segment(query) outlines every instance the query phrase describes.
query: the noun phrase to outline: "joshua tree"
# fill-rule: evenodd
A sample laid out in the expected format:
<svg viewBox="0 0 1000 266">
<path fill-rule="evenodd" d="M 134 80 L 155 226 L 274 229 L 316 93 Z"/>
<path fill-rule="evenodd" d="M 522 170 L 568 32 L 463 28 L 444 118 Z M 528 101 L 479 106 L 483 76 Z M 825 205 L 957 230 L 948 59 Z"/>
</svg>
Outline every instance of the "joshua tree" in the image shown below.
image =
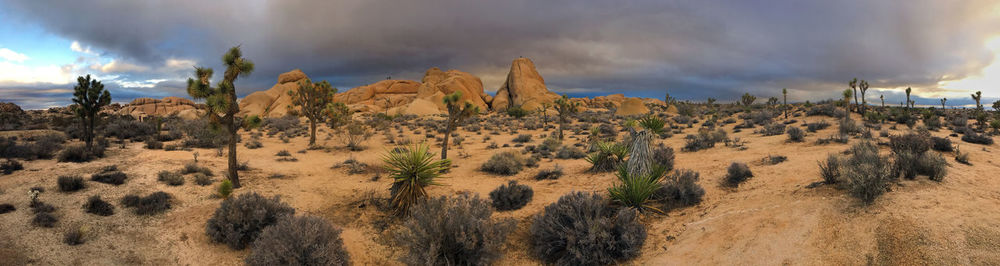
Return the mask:
<svg viewBox="0 0 1000 266">
<path fill-rule="evenodd" d="M 464 105 L 459 103 L 462 94 L 460 91 L 456 91 L 449 95 L 445 96 L 443 100 L 447 107 L 448 112 L 448 116 L 446 120 L 446 130 L 442 145 L 441 160 L 447 159 L 447 154 L 450 134 L 457 126 L 464 119 L 478 114 L 479 110 L 478 106 L 475 105 L 468 101 L 464 102 Z"/>
<path fill-rule="evenodd" d="M 74 88 L 74 98 L 72 99 L 75 104 L 72 109 L 73 109 L 77 117 L 79 117 L 83 126 L 85 146 L 88 155 L 91 150 L 94 137 L 94 132 L 99 118 L 98 114 L 101 108 L 110 104 L 111 98 L 110 93 L 104 89 L 104 85 L 99 81 L 94 78 L 93 80 L 89 74 L 84 77 L 78 77 L 78 83 Z"/>
<path fill-rule="evenodd" d="M 843 91 L 844 102 L 845 104 L 845 119 L 849 119 L 850 115 L 850 100 L 853 94 L 851 89 L 847 89 Z"/>
<path fill-rule="evenodd" d="M 850 88 L 853 90 L 854 100 L 855 100 L 855 104 L 856 106 L 858 102 L 857 95 L 857 88 L 858 82 L 857 78 L 853 78 L 849 83 Z M 848 98 L 847 104 L 850 105 L 850 102 Z"/>
<path fill-rule="evenodd" d="M 782 90 L 783 98 L 783 111 L 785 119 L 788 119 L 788 112 L 787 95 L 787 88 L 783 88 Z"/>
<path fill-rule="evenodd" d="M 558 131 L 559 139 L 563 140 L 564 137 L 563 132 L 565 124 L 569 122 L 568 119 L 569 115 L 577 112 L 577 107 L 579 106 L 579 102 L 573 102 L 569 100 L 568 96 L 564 94 L 561 98 L 555 100 L 555 106 L 556 110 L 559 114 L 559 127 Z"/>
<path fill-rule="evenodd" d="M 907 104 L 906 109 L 907 113 L 909 113 L 909 109 L 910 107 L 909 103 L 911 102 L 910 97 L 910 93 L 911 95 L 912 90 L 909 86 L 905 91 L 906 95 L 906 100 Z"/>
<path fill-rule="evenodd" d="M 750 112 L 750 107 L 756 99 L 756 97 L 747 93 L 745 93 L 741 98 L 741 102 L 745 107 L 746 112 Z"/>
<path fill-rule="evenodd" d="M 777 104 L 778 100 L 778 98 L 774 97 L 769 97 L 767 103 L 767 104 L 769 107 L 770 108 Z"/>
<path fill-rule="evenodd" d="M 665 93 L 664 103 L 669 106 L 674 100 L 670 95 L 669 93 Z"/>
<path fill-rule="evenodd" d="M 867 105 L 865 97 L 866 92 L 869 88 L 869 85 L 867 81 L 863 80 L 862 80 L 858 86 L 859 91 L 860 89 L 861 97 L 861 109 L 859 113 L 864 114 L 866 110 L 866 105 Z"/>
<path fill-rule="evenodd" d="M 309 78 L 299 81 L 299 88 L 297 92 L 289 89 L 288 93 L 292 98 L 293 104 L 301 108 L 301 114 L 305 115 L 309 120 L 310 124 L 310 132 L 309 147 L 314 146 L 316 139 L 316 126 L 318 122 L 322 121 L 327 110 L 327 105 L 332 102 L 333 95 L 337 93 L 337 88 L 331 88 L 330 82 L 324 81 L 317 83 L 313 83 Z"/>
<path fill-rule="evenodd" d="M 217 87 L 210 87 L 210 80 L 214 72 L 211 68 L 195 67 L 195 78 L 188 78 L 187 93 L 195 99 L 204 99 L 208 108 L 206 115 L 210 117 L 214 124 L 224 126 L 228 132 L 228 178 L 232 183 L 234 188 L 240 188 L 241 184 L 238 175 L 237 148 L 238 132 L 239 128 L 251 128 L 259 125 L 260 119 L 254 115 L 241 120 L 236 117 L 239 110 L 234 82 L 240 76 L 248 76 L 254 69 L 254 63 L 247 59 L 243 58 L 240 46 L 230 48 L 221 59 L 226 67 L 222 80 Z"/>
<path fill-rule="evenodd" d="M 883 109 L 885 108 L 884 95 L 881 95 L 880 93 L 881 107 Z"/>
<path fill-rule="evenodd" d="M 329 102 L 326 107 L 327 111 L 324 113 L 328 116 L 326 120 L 328 125 L 332 129 L 336 129 L 343 125 L 347 123 L 348 120 L 351 120 L 351 114 L 349 109 L 344 103 L 336 102 Z"/>
<path fill-rule="evenodd" d="M 940 101 L 942 105 L 942 109 L 946 109 L 946 104 L 947 98 L 942 98 Z"/>
<path fill-rule="evenodd" d="M 543 121 L 543 128 L 548 126 L 547 125 L 547 110 L 551 108 L 552 104 L 547 102 L 543 102 L 539 108 L 538 108 L 541 115 L 542 115 Z"/>
<path fill-rule="evenodd" d="M 975 100 L 976 104 L 977 111 L 981 111 L 983 110 L 983 106 L 981 104 L 981 98 L 982 94 L 981 91 L 978 91 L 970 96 Z"/>
</svg>

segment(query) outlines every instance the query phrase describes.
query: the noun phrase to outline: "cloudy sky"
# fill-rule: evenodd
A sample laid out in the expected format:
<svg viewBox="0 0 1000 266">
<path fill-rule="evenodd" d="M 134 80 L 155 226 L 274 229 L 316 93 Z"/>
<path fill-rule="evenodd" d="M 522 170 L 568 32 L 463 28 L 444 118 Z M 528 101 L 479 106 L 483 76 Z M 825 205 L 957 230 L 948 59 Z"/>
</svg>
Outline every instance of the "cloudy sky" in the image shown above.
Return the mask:
<svg viewBox="0 0 1000 266">
<path fill-rule="evenodd" d="M 791 100 L 816 100 L 837 97 L 851 78 L 867 79 L 875 90 L 867 97 L 875 102 L 884 93 L 888 103 L 900 103 L 903 87 L 913 87 L 919 104 L 938 104 L 939 97 L 949 97 L 949 103 L 968 104 L 970 92 L 981 89 L 990 103 L 1000 96 L 1000 4 L 996 1 L 921 0 L 765 1 L 721 0 L 689 1 L 539 1 L 517 0 L 493 1 L 445 0 L 405 1 L 360 0 L 304 1 L 226 0 L 214 1 L 101 1 L 0 0 L 0 101 L 11 101 L 31 109 L 68 104 L 76 76 L 91 74 L 104 82 L 118 103 L 138 97 L 185 96 L 184 82 L 196 65 L 222 69 L 220 57 L 229 46 L 242 45 L 246 57 L 256 62 L 256 72 L 236 82 L 241 96 L 273 86 L 278 74 L 299 67 L 315 80 L 328 80 L 342 90 L 391 77 L 419 80 L 427 68 L 459 69 L 479 76 L 490 94 L 501 85 L 512 59 L 523 56 L 533 60 L 551 90 L 572 95 L 598 95 L 614 93 L 661 98 L 666 90 L 680 99 L 733 101 L 746 91 L 762 97 L 779 96 L 781 88 L 788 87 Z"/>
</svg>

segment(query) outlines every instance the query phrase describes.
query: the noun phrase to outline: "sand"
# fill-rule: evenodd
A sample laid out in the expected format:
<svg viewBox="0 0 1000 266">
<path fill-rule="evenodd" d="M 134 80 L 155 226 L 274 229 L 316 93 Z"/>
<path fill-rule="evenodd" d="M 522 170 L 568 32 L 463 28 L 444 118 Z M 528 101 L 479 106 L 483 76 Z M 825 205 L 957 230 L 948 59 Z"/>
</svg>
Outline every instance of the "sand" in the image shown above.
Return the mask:
<svg viewBox="0 0 1000 266">
<path fill-rule="evenodd" d="M 746 141 L 746 151 L 722 145 L 696 152 L 681 152 L 684 135 L 696 132 L 696 128 L 660 141 L 676 149 L 676 168 L 697 170 L 706 194 L 700 205 L 672 210 L 667 215 L 642 215 L 649 234 L 640 257 L 628 263 L 639 265 L 778 264 L 999 264 L 1000 256 L 1000 181 L 991 174 L 999 171 L 993 147 L 952 140 L 970 155 L 972 166 L 956 163 L 948 152 L 949 175 L 940 183 L 921 178 L 901 181 L 871 206 L 864 206 L 841 191 L 828 186 L 805 188 L 820 179 L 817 163 L 829 153 L 839 153 L 860 140 L 851 138 L 850 144 L 816 145 L 816 140 L 833 134 L 838 129 L 832 117 L 796 117 L 798 127 L 805 121 L 827 120 L 835 125 L 816 133 L 808 133 L 804 143 L 788 143 L 785 135 L 764 137 L 749 130 L 732 134 L 733 124 L 723 126 L 731 135 Z M 12 203 L 19 210 L 0 215 L 0 258 L 1 264 L 77 265 L 239 265 L 249 251 L 233 251 L 224 245 L 210 242 L 204 232 L 204 224 L 221 202 L 212 195 L 227 162 L 212 149 L 185 151 L 145 150 L 142 143 L 129 143 L 125 149 L 110 147 L 107 158 L 87 163 L 58 163 L 53 160 L 25 161 L 26 170 L 0 177 L 0 203 Z M 344 168 L 330 168 L 350 158 L 376 166 L 382 153 L 392 148 L 379 133 L 366 142 L 365 151 L 348 151 L 339 137 L 328 137 L 329 129 L 322 128 L 317 142 L 330 150 L 307 150 L 307 137 L 294 137 L 289 143 L 264 135 L 262 149 L 248 149 L 239 144 L 239 161 L 247 161 L 252 169 L 241 174 L 245 186 L 234 193 L 258 192 L 266 196 L 278 195 L 302 214 L 317 215 L 344 229 L 342 237 L 355 265 L 397 265 L 402 250 L 392 244 L 392 236 L 399 223 L 371 203 L 370 197 L 387 198 L 390 179 L 383 177 L 373 182 L 373 173 L 349 175 Z M 534 188 L 534 199 L 520 210 L 494 213 L 495 217 L 509 217 L 518 220 L 518 227 L 510 236 L 499 265 L 540 265 L 530 253 L 528 228 L 533 216 L 571 190 L 603 192 L 616 181 L 612 173 L 592 174 L 585 160 L 542 159 L 539 168 L 529 168 L 514 176 L 496 176 L 477 170 L 494 153 L 522 148 L 486 149 L 488 143 L 507 144 L 518 134 L 491 135 L 485 129 L 479 134 L 459 130 L 466 141 L 449 152 L 457 167 L 428 192 L 432 196 L 451 196 L 467 190 L 487 198 L 490 191 L 512 179 Z M 87 178 L 102 167 L 113 163 L 130 176 L 125 185 L 115 186 L 87 181 L 88 188 L 71 194 L 58 192 L 55 181 L 58 175 L 79 174 Z M 162 190 L 174 196 L 173 208 L 162 215 L 137 216 L 117 203 L 126 193 L 146 194 Z M 175 187 L 156 181 L 156 173 L 162 170 L 177 170 L 193 160 L 195 152 L 201 165 L 210 167 L 217 175 L 213 186 L 197 186 L 189 175 L 184 185 Z M 32 228 L 27 190 L 36 185 L 46 189 L 39 199 L 57 207 L 57 228 Z M 732 161 L 747 162 L 755 176 L 735 190 L 718 185 Z M 90 195 L 99 195 L 116 206 L 116 213 L 108 218 L 84 213 L 81 207 Z M 88 227 L 88 242 L 77 247 L 62 244 L 62 232 L 75 226 Z M 538 170 L 561 166 L 566 174 L 558 180 L 533 180 Z M 544 137 L 555 132 L 538 129 L 517 132 L 534 136 L 532 144 L 540 144 Z M 786 155 L 789 161 L 768 166 L 760 161 L 768 155 Z M 297 162 L 277 162 L 275 152 L 288 149 Z M 424 134 L 415 134 L 403 127 L 406 136 L 416 142 L 426 140 Z M 587 137 L 568 134 L 564 145 L 584 141 Z M 947 129 L 932 134 L 947 137 Z M 273 174 L 284 174 L 284 178 L 267 178 Z"/>
</svg>

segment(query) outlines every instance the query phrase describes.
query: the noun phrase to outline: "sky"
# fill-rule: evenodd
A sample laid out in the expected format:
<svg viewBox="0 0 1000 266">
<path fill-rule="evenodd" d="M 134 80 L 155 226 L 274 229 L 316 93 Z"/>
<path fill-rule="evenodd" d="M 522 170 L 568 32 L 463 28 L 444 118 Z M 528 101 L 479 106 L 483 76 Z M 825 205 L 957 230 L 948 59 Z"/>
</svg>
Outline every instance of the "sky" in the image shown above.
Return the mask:
<svg viewBox="0 0 1000 266">
<path fill-rule="evenodd" d="M 781 95 L 781 88 L 789 88 L 789 101 L 836 99 L 852 78 L 869 80 L 872 89 L 865 98 L 874 103 L 884 94 L 887 104 L 898 104 L 905 99 L 904 89 L 912 86 L 917 104 L 938 105 L 944 96 L 950 105 L 971 105 L 970 92 L 983 91 L 985 103 L 1000 99 L 1000 1 L 919 0 L 858 0 L 820 1 L 804 0 L 605 1 L 565 0 L 531 1 L 426 0 L 420 1 L 348 0 L 312 1 L 299 0 L 133 1 L 101 0 L 86 1 L 0 0 L 0 102 L 14 102 L 29 110 L 68 105 L 77 76 L 90 74 L 103 82 L 117 102 L 126 103 L 138 97 L 186 96 L 185 83 L 197 65 L 222 70 L 221 56 L 229 47 L 241 45 L 245 57 L 257 63 L 253 73 L 236 81 L 239 96 L 272 87 L 280 73 L 299 68 L 314 80 L 327 80 L 341 91 L 387 78 L 420 80 L 427 68 L 458 69 L 480 77 L 488 94 L 502 86 L 512 60 L 522 56 L 532 59 L 550 90 L 576 97 L 623 93 L 627 96 L 662 98 L 666 92 L 681 100 L 704 101 L 708 96 L 729 103 L 747 91 L 761 99 Z"/>
</svg>

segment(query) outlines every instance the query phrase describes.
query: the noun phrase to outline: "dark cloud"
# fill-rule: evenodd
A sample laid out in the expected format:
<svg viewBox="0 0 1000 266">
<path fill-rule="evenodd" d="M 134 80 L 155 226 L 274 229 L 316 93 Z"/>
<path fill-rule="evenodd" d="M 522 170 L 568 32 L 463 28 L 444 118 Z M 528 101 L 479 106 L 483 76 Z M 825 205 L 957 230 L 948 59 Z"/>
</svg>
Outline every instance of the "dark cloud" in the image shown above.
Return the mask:
<svg viewBox="0 0 1000 266">
<path fill-rule="evenodd" d="M 167 58 L 196 58 L 201 65 L 220 68 L 220 56 L 228 46 L 243 44 L 245 55 L 257 63 L 257 72 L 239 83 L 241 94 L 271 86 L 279 73 L 298 67 L 315 79 L 329 79 L 336 87 L 347 88 L 379 80 L 385 77 L 419 79 L 428 67 L 464 70 L 482 77 L 489 92 L 499 87 L 512 59 L 522 56 L 532 58 L 552 90 L 569 92 L 631 93 L 637 95 L 660 97 L 665 89 L 680 98 L 733 100 L 744 92 L 776 97 L 782 87 L 788 87 L 797 99 L 835 98 L 852 77 L 869 79 L 873 86 L 934 88 L 943 77 L 964 77 L 993 62 L 993 55 L 983 45 L 986 39 L 1000 33 L 995 1 L 964 1 L 960 3 L 934 0 L 898 1 L 805 1 L 791 0 L 769 1 L 607 1 L 475 1 L 453 0 L 409 1 L 354 0 L 348 1 L 122 1 L 106 0 L 51 3 L 47 1 L 20 1 L 2 2 L 17 18 L 35 22 L 56 33 L 90 45 L 128 61 L 159 65 Z"/>
</svg>

